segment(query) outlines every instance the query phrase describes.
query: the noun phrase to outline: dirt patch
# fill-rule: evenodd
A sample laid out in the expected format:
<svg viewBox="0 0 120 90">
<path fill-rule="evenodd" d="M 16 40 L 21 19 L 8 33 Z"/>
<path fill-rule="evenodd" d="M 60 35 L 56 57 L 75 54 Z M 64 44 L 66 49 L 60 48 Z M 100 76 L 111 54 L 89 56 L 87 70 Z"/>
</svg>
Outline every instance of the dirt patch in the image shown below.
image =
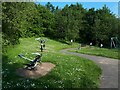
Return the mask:
<svg viewBox="0 0 120 90">
<path fill-rule="evenodd" d="M 29 70 L 24 68 L 20 68 L 16 70 L 16 73 L 20 76 L 27 78 L 34 78 L 32 79 L 38 78 L 44 76 L 50 72 L 52 68 L 53 69 L 55 66 L 55 65 L 51 63 L 47 62 L 39 64 L 38 64 L 34 70 Z"/>
</svg>

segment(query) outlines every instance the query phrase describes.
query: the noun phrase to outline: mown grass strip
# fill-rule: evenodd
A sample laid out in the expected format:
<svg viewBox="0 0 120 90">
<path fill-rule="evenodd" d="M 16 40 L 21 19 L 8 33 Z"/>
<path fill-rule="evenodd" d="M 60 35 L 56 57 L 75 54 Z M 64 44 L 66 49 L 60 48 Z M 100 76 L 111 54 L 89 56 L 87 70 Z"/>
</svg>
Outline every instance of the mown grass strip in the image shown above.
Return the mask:
<svg viewBox="0 0 120 90">
<path fill-rule="evenodd" d="M 90 47 L 86 46 L 88 47 L 84 47 L 78 50 L 70 50 L 68 51 L 75 52 L 85 54 L 93 55 L 107 57 L 109 58 L 120 59 L 120 57 L 118 55 L 119 49 L 110 49 L 104 48 L 94 47 Z"/>
</svg>

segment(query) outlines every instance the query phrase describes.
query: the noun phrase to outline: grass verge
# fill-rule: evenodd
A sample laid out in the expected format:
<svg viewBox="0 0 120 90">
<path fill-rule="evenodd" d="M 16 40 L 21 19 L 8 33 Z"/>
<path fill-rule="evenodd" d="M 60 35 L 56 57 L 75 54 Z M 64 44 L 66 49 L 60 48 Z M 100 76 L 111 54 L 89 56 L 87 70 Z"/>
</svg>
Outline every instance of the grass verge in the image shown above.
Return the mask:
<svg viewBox="0 0 120 90">
<path fill-rule="evenodd" d="M 78 50 L 70 50 L 68 51 L 75 52 L 85 54 L 92 55 L 101 56 L 110 58 L 119 59 L 120 59 L 119 54 L 118 56 L 119 52 L 118 54 L 119 50 L 117 49 L 110 49 L 104 48 L 94 47 L 90 47 L 86 46 L 88 47 L 84 47 Z"/>
</svg>

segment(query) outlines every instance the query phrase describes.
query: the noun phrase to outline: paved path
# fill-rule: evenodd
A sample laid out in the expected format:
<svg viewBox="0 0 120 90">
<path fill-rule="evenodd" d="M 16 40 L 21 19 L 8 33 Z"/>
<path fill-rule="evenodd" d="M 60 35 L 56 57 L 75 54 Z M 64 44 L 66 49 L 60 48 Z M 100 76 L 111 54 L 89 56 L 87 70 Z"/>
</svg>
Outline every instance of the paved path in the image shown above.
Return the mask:
<svg viewBox="0 0 120 90">
<path fill-rule="evenodd" d="M 68 50 L 72 50 L 73 48 L 70 49 L 66 49 L 59 51 L 65 54 L 70 54 L 85 58 L 89 59 L 93 61 L 99 65 L 101 67 L 102 71 L 101 81 L 100 88 L 118 88 L 118 71 L 119 71 L 119 75 L 120 73 L 120 69 L 118 70 L 118 61 L 119 61 L 119 65 L 120 65 L 120 61 L 118 59 L 113 59 L 104 57 L 89 55 L 83 54 L 72 52 L 68 52 Z M 120 83 L 119 84 L 120 86 Z"/>
</svg>

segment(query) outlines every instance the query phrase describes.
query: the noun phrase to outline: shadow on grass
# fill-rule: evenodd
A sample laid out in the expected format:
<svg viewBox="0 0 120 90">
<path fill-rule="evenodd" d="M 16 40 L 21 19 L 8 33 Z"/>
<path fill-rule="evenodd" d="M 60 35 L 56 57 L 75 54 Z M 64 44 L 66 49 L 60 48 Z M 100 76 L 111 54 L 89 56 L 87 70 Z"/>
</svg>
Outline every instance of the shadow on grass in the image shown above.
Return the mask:
<svg viewBox="0 0 120 90">
<path fill-rule="evenodd" d="M 9 64 L 10 60 L 11 62 L 10 58 L 4 55 L 3 56 L 2 58 L 3 62 L 3 72 L 2 74 L 3 78 L 3 83 L 2 81 L 3 90 L 5 88 L 9 89 L 7 88 L 15 88 L 13 89 L 20 88 L 32 89 L 37 88 L 80 88 L 78 87 L 83 88 L 90 88 L 94 86 L 95 89 L 96 87 L 96 83 L 95 83 L 91 80 L 89 76 L 85 76 L 87 75 L 85 73 L 80 80 L 81 81 L 77 80 L 73 80 L 66 77 L 67 78 L 66 80 L 62 80 L 62 77 L 58 75 L 54 69 L 48 74 L 46 76 L 36 79 L 34 79 L 24 78 L 17 75 L 16 74 L 15 72 L 17 68 L 22 67 L 24 66 L 20 63 L 15 63 Z M 90 89 L 85 89 L 88 90 Z"/>
<path fill-rule="evenodd" d="M 23 64 L 17 63 L 16 63 L 9 58 L 8 56 L 4 55 L 2 55 L 2 67 L 3 71 L 7 69 L 8 71 L 13 71 L 22 65 Z M 10 72 L 10 73 L 11 73 L 12 72 Z"/>
<path fill-rule="evenodd" d="M 7 56 L 6 55 L 2 55 L 2 87 L 4 88 L 5 87 L 9 87 L 9 85 L 13 85 L 9 83 L 12 82 L 16 81 L 19 76 L 16 74 L 16 69 L 20 67 L 21 67 L 22 64 L 17 63 L 13 63 L 11 59 Z"/>
<path fill-rule="evenodd" d="M 14 88 L 14 89 L 17 88 L 28 88 L 26 89 L 34 88 L 38 88 L 55 87 L 59 86 L 59 83 L 58 85 L 55 84 L 54 85 L 54 81 L 62 80 L 61 79 L 61 78 L 53 72 L 46 75 L 46 76 L 36 79 L 32 79 L 21 77 L 16 74 L 16 69 L 21 68 L 19 67 L 23 67 L 23 64 L 21 63 L 9 63 L 13 61 L 8 57 L 9 56 L 4 55 L 2 57 L 3 64 L 2 65 L 2 78 L 3 82 L 2 83 L 2 87 L 3 89 Z"/>
<path fill-rule="evenodd" d="M 63 40 L 56 40 L 58 41 L 65 44 L 70 45 L 71 45 L 71 43 L 67 41 Z"/>
<path fill-rule="evenodd" d="M 64 44 L 71 45 L 70 41 L 67 41 L 63 39 L 54 38 L 50 37 L 47 38 L 54 40 L 58 42 L 60 42 Z"/>
</svg>

